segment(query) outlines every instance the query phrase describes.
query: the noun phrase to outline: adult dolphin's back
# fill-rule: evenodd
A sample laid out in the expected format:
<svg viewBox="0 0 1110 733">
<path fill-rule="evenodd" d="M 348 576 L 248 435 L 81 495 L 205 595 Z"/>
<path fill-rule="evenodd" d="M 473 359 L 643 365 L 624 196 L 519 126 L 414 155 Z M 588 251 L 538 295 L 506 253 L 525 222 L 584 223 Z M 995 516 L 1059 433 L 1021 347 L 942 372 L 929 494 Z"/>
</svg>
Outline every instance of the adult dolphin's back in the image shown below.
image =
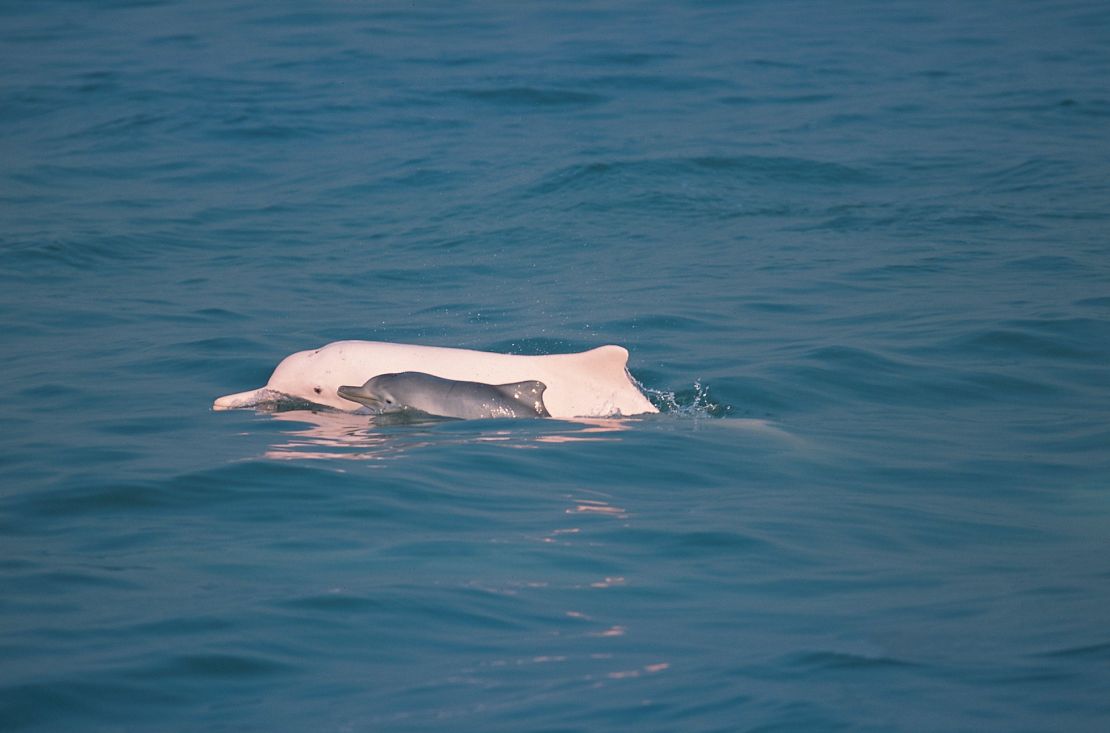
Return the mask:
<svg viewBox="0 0 1110 733">
<path fill-rule="evenodd" d="M 627 371 L 628 351 L 618 345 L 608 345 L 578 353 L 534 356 L 502 354 L 463 349 L 367 341 L 338 341 L 314 350 L 298 352 L 287 357 L 278 365 L 265 387 L 217 398 L 212 406 L 218 410 L 252 406 L 274 400 L 284 395 L 344 410 L 357 410 L 361 405 L 339 397 L 337 390 L 340 385 L 362 384 L 372 377 L 382 374 L 412 371 L 423 372 L 448 379 L 497 384 L 536 380 L 548 385 L 543 400 L 552 417 L 631 415 L 658 411 L 633 383 Z"/>
</svg>

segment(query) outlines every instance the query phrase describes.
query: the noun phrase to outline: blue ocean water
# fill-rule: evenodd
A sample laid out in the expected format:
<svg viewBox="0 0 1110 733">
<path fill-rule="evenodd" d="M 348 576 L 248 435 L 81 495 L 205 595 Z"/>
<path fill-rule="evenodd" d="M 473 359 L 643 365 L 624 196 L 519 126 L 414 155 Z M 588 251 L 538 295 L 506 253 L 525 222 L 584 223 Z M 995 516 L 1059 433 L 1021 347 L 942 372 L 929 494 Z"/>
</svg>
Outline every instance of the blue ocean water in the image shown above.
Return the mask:
<svg viewBox="0 0 1110 733">
<path fill-rule="evenodd" d="M 0 5 L 0 304 L 4 337 L 0 510 L 0 729 L 7 731 L 676 731 L 1104 731 L 1110 723 L 1110 12 L 1103 2 L 472 2 L 43 2 Z M 211 412 L 213 397 L 261 386 L 284 355 L 348 337 L 544 355 L 618 343 L 662 414 L 595 421 L 473 421 L 388 425 L 325 410 Z"/>
</svg>

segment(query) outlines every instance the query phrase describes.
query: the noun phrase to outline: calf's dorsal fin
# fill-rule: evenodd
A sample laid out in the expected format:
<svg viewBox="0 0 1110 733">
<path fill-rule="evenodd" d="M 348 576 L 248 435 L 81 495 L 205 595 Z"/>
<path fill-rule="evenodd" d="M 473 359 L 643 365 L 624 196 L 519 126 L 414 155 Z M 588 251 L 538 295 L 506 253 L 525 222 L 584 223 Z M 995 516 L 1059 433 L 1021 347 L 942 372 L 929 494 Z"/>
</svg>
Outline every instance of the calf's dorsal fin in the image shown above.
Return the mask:
<svg viewBox="0 0 1110 733">
<path fill-rule="evenodd" d="M 508 399 L 522 403 L 535 410 L 536 414 L 543 417 L 550 417 L 542 398 L 544 392 L 547 388 L 546 384 L 538 380 L 526 380 L 524 381 L 499 385 L 493 387 Z"/>
</svg>

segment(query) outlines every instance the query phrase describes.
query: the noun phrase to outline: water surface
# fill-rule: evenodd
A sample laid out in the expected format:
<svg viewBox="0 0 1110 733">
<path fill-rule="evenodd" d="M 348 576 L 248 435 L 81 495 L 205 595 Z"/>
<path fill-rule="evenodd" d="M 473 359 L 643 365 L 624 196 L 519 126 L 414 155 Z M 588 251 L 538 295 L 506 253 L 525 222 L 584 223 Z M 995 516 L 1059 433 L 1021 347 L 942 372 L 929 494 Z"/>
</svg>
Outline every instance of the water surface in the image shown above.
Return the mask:
<svg viewBox="0 0 1110 733">
<path fill-rule="evenodd" d="M 0 729 L 17 731 L 222 730 L 729 731 L 1103 731 L 1110 716 L 1110 552 L 1110 190 L 1110 13 L 1098 3 L 753 3 L 483 3 L 41 2 L 0 8 L 0 299 L 5 345 L 0 515 Z M 348 337 L 544 355 L 619 343 L 631 351 L 630 369 L 663 412 L 605 420 L 481 421 L 387 424 L 324 410 L 211 412 L 213 397 L 262 385 L 284 355 Z"/>
</svg>

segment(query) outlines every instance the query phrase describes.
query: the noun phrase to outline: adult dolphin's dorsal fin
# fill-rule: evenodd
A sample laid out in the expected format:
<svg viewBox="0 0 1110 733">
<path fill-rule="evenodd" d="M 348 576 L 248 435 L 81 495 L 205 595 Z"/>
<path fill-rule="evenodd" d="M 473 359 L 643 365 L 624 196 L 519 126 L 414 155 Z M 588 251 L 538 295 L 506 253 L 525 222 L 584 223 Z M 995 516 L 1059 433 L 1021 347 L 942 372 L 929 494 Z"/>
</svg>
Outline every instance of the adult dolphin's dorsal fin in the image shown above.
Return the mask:
<svg viewBox="0 0 1110 733">
<path fill-rule="evenodd" d="M 595 373 L 607 375 L 611 377 L 615 375 L 623 375 L 627 373 L 627 364 L 629 356 L 627 349 L 617 345 L 605 345 L 583 352 L 565 355 L 580 367 L 585 368 Z"/>
<path fill-rule="evenodd" d="M 542 396 L 547 387 L 543 382 L 536 380 L 528 380 L 519 382 L 497 385 L 493 387 L 508 399 L 525 404 L 537 414 L 542 417 L 549 417 L 550 415 L 543 402 Z"/>
<path fill-rule="evenodd" d="M 629 356 L 628 350 L 621 346 L 610 344 L 597 347 L 587 351 L 571 355 L 578 357 L 584 361 L 591 361 L 601 364 L 614 365 L 618 365 L 622 368 L 626 367 Z"/>
</svg>

